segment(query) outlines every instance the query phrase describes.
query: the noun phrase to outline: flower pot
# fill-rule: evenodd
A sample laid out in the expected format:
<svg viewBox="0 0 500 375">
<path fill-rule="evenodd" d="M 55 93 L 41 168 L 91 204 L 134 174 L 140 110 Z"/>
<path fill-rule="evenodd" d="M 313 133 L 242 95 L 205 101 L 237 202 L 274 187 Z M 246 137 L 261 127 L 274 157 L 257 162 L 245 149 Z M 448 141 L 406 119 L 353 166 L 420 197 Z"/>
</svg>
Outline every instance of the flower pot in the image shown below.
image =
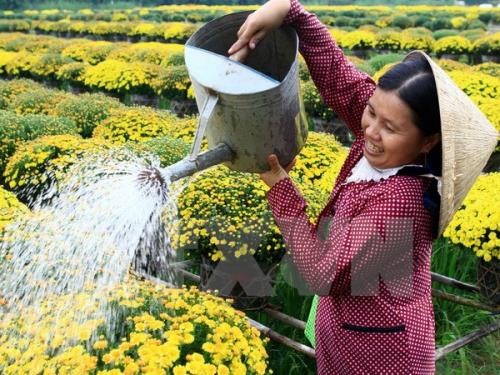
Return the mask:
<svg viewBox="0 0 500 375">
<path fill-rule="evenodd" d="M 481 60 L 483 63 L 487 62 L 500 63 L 500 56 L 496 55 L 481 55 Z"/>
<path fill-rule="evenodd" d="M 353 55 L 357 57 L 362 59 L 366 59 L 367 57 L 368 51 L 365 49 L 353 49 L 352 51 Z"/>
<path fill-rule="evenodd" d="M 482 295 L 487 299 L 494 305 L 500 305 L 500 262 L 497 258 L 493 258 L 491 261 L 487 262 L 483 259 L 480 259 L 478 265 L 478 285 L 480 289 Z"/>
<path fill-rule="evenodd" d="M 274 293 L 273 289 L 278 268 L 278 263 L 270 264 L 257 263 L 252 256 L 244 256 L 230 261 L 214 262 L 206 256 L 202 256 L 200 267 L 200 290 L 217 290 L 219 296 L 233 299 L 233 306 L 238 309 L 245 310 L 256 310 L 261 309 L 267 305 L 271 297 Z M 250 289 L 250 293 L 246 292 Z"/>
<path fill-rule="evenodd" d="M 159 97 L 155 95 L 139 94 L 130 94 L 130 103 L 131 105 L 144 106 L 148 106 L 157 108 L 159 105 Z"/>
<path fill-rule="evenodd" d="M 178 100 L 174 99 L 170 100 L 167 109 L 179 116 L 183 117 L 187 116 L 191 116 L 197 113 L 196 101 L 188 99 L 184 100 Z M 159 103 L 160 109 L 162 103 Z"/>
<path fill-rule="evenodd" d="M 445 59 L 453 60 L 454 61 L 458 61 L 460 57 L 460 55 L 458 54 L 445 53 L 440 55 L 440 58 Z"/>
</svg>

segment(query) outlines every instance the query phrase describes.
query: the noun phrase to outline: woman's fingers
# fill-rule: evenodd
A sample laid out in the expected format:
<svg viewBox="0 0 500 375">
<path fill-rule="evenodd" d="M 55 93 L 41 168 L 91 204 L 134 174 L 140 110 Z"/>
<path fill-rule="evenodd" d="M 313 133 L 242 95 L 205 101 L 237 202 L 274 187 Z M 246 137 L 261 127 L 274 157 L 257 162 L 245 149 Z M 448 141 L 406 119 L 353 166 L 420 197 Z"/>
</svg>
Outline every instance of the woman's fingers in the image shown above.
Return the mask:
<svg viewBox="0 0 500 375">
<path fill-rule="evenodd" d="M 238 38 L 242 37 L 241 36 L 245 31 L 247 27 L 247 19 L 240 28 L 237 33 Z"/>
<path fill-rule="evenodd" d="M 241 38 L 240 38 L 229 48 L 228 53 L 230 55 L 232 55 L 243 48 L 245 46 L 248 44 L 248 40 Z"/>
<path fill-rule="evenodd" d="M 282 168 L 276 155 L 274 154 L 272 154 L 268 156 L 268 163 L 270 167 L 272 172 L 279 172 Z"/>
<path fill-rule="evenodd" d="M 257 45 L 262 39 L 266 34 L 266 32 L 265 30 L 261 30 L 255 34 L 250 40 L 248 46 L 249 44 L 250 49 L 255 49 Z"/>
<path fill-rule="evenodd" d="M 252 15 L 251 14 L 240 28 L 237 34 L 238 40 L 229 48 L 228 53 L 230 56 L 236 52 L 244 46 L 249 44 L 250 41 L 255 37 L 263 38 L 259 35 L 264 31 L 259 31 L 259 26 L 251 19 Z M 253 50 L 258 42 L 254 43 L 254 47 L 252 48 Z"/>
<path fill-rule="evenodd" d="M 250 49 L 248 45 L 247 45 L 242 48 L 229 56 L 229 59 L 239 62 L 244 62 L 250 51 Z"/>
</svg>

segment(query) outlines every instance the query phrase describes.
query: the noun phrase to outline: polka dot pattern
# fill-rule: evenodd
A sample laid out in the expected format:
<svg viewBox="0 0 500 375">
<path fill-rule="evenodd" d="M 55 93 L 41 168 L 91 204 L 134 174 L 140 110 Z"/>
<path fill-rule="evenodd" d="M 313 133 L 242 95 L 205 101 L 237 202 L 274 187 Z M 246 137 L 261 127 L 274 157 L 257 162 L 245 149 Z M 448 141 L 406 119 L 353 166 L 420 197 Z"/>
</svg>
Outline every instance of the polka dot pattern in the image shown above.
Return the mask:
<svg viewBox="0 0 500 375">
<path fill-rule="evenodd" d="M 298 1 L 292 0 L 290 11 L 285 21 L 296 29 L 300 39 L 300 50 L 308 65 L 313 79 L 324 99 L 344 120 L 356 138 L 327 203 L 315 225 L 311 225 L 305 213 L 306 203 L 290 179 L 280 180 L 268 193 L 269 204 L 296 266 L 311 289 L 320 296 L 316 319 L 316 346 L 317 370 L 319 374 L 434 374 L 434 320 L 431 296 L 430 261 L 432 242 L 431 216 L 423 204 L 423 195 L 430 183 L 429 179 L 416 176 L 393 176 L 381 181 L 346 183 L 346 178 L 363 154 L 363 138 L 360 124 L 362 113 L 375 88 L 373 81 L 366 75 L 356 70 L 347 60 L 326 29 L 315 16 L 305 11 Z"/>
</svg>

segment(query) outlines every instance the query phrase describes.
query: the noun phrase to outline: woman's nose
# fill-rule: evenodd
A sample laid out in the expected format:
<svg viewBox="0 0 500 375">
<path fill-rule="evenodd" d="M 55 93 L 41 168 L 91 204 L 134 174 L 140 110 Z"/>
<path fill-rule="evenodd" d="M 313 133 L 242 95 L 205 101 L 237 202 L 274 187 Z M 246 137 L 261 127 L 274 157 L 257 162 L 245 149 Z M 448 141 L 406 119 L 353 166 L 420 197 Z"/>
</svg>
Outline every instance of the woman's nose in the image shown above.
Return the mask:
<svg viewBox="0 0 500 375">
<path fill-rule="evenodd" d="M 376 140 L 379 139 L 380 135 L 379 131 L 379 127 L 376 122 L 370 122 L 366 128 L 365 129 L 365 135 L 372 139 Z"/>
</svg>

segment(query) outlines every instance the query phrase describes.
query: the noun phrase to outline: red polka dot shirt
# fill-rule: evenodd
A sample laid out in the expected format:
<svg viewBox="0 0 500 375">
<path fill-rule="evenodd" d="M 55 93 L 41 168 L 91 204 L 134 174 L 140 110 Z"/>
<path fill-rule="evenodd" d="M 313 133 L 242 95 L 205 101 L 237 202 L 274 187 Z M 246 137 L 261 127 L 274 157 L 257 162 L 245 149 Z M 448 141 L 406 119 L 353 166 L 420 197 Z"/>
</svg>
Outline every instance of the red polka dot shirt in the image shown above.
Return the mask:
<svg viewBox="0 0 500 375">
<path fill-rule="evenodd" d="M 332 39 L 328 31 L 313 14 L 308 13 L 296 0 L 292 0 L 290 11 L 285 22 L 294 27 L 299 36 L 299 48 L 306 61 L 313 80 L 325 101 L 345 122 L 356 138 L 327 203 L 314 226 L 305 213 L 306 202 L 288 177 L 272 187 L 268 193 L 269 204 L 296 266 L 311 290 L 321 296 L 316 317 L 316 348 L 317 368 L 318 374 L 434 374 L 434 319 L 431 295 L 430 260 L 433 235 L 431 214 L 424 206 L 423 195 L 430 183 L 427 177 L 396 175 L 377 182 L 345 182 L 350 172 L 363 155 L 363 134 L 361 128 L 361 117 L 368 100 L 376 88 L 371 78 L 355 69 Z"/>
</svg>

